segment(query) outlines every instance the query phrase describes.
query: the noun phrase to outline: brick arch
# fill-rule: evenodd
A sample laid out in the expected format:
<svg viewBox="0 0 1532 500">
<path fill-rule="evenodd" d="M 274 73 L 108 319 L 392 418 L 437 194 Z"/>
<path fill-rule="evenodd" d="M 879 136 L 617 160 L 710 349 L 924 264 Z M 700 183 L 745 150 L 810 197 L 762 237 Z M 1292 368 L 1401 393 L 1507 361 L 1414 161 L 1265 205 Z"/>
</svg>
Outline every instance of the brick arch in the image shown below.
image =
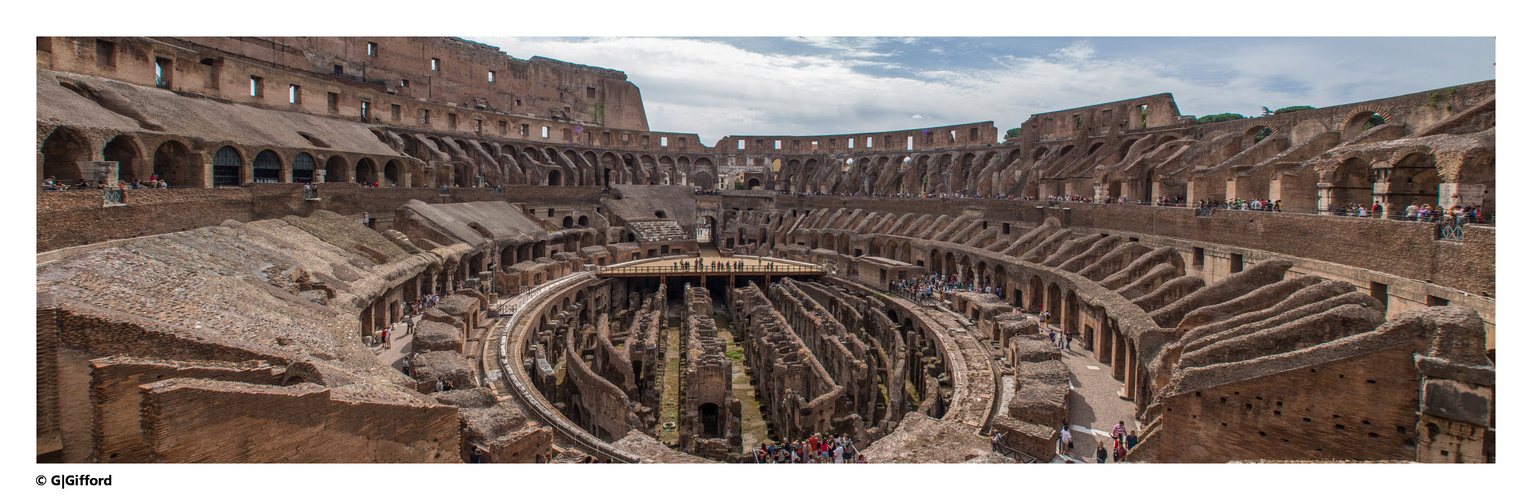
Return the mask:
<svg viewBox="0 0 1532 500">
<path fill-rule="evenodd" d="M 39 143 L 38 152 L 43 156 L 42 177 L 54 177 L 60 181 L 83 179 L 84 175 L 77 162 L 92 160 L 92 152 L 95 148 L 89 138 L 83 132 L 67 127 L 56 127 Z"/>
<path fill-rule="evenodd" d="M 1337 116 L 1346 116 L 1345 120 L 1332 129 L 1338 128 L 1341 132 L 1343 141 L 1354 139 L 1362 134 L 1367 120 L 1372 114 L 1376 114 L 1384 119 L 1385 124 L 1396 123 L 1395 118 L 1388 112 L 1380 108 L 1375 108 L 1368 106 L 1359 106 Z"/>
<path fill-rule="evenodd" d="M 107 141 L 102 150 L 102 158 L 106 161 L 115 161 L 119 162 L 118 171 L 118 181 L 139 180 L 147 180 L 152 173 L 152 166 L 145 159 L 145 152 L 137 137 L 131 134 L 120 134 Z"/>
<path fill-rule="evenodd" d="M 353 182 L 353 175 L 352 164 L 344 154 L 336 153 L 325 157 L 323 163 L 325 171 L 324 182 L 331 183 Z"/>
<path fill-rule="evenodd" d="M 154 151 L 151 165 L 152 169 L 151 175 L 157 175 L 170 186 L 181 187 L 205 187 L 204 163 L 199 155 L 193 154 L 187 146 L 178 140 L 168 139 L 158 144 Z"/>
</svg>

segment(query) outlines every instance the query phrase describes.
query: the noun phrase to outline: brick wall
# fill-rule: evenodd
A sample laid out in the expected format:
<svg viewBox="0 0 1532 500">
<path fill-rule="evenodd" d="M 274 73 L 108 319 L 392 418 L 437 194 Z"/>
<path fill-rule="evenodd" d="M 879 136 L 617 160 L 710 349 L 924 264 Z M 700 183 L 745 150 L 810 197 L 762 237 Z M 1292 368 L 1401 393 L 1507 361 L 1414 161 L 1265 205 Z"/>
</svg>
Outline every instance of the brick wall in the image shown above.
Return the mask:
<svg viewBox="0 0 1532 500">
<path fill-rule="evenodd" d="M 1161 426 L 1155 435 L 1157 456 L 1145 459 L 1156 462 L 1224 462 L 1232 460 L 1414 460 L 1416 456 L 1414 440 L 1421 383 L 1412 356 L 1424 345 L 1408 345 L 1169 397 L 1164 401 Z"/>
<path fill-rule="evenodd" d="M 233 366 L 195 366 L 158 362 L 121 362 L 110 359 L 99 359 L 91 362 L 91 400 L 93 408 L 92 462 L 149 462 L 150 451 L 143 437 L 140 415 L 141 403 L 140 385 L 176 378 L 216 378 L 260 384 L 280 384 L 280 371 L 273 371 L 270 366 L 254 369 L 243 369 Z"/>
<path fill-rule="evenodd" d="M 302 184 L 249 185 L 243 188 L 201 189 L 127 190 L 127 206 L 102 207 L 102 194 L 95 190 L 39 193 L 37 201 L 37 253 L 109 240 L 168 233 L 221 224 L 224 220 L 251 221 L 295 215 L 306 216 L 317 210 L 326 210 L 345 215 L 366 213 L 386 215 L 409 200 L 420 200 L 427 203 L 455 203 L 502 200 L 507 201 L 582 205 L 598 203 L 599 187 L 512 186 L 497 194 L 492 188 L 451 189 L 448 197 L 442 197 L 438 188 L 364 188 L 348 183 L 318 184 L 321 201 L 304 200 Z"/>
<path fill-rule="evenodd" d="M 153 462 L 459 462 L 458 408 L 449 406 L 426 406 L 333 399 L 330 389 L 307 383 L 289 387 L 278 387 L 195 379 L 177 379 L 146 385 L 143 390 L 144 435 L 152 451 Z"/>
<path fill-rule="evenodd" d="M 1069 203 L 1039 210 L 1046 202 L 1005 200 L 814 197 L 780 196 L 776 204 L 777 210 L 858 209 L 891 212 L 959 216 L 966 207 L 982 207 L 987 221 L 1017 221 L 1035 226 L 1050 216 L 1059 219 L 1065 227 L 1125 231 L 1260 250 L 1376 271 L 1465 291 L 1495 293 L 1495 228 L 1470 227 L 1465 230 L 1463 244 L 1434 240 L 1435 225 L 1428 224 L 1303 214 L 1219 211 L 1210 217 L 1195 217 L 1192 209 L 1129 205 Z"/>
</svg>

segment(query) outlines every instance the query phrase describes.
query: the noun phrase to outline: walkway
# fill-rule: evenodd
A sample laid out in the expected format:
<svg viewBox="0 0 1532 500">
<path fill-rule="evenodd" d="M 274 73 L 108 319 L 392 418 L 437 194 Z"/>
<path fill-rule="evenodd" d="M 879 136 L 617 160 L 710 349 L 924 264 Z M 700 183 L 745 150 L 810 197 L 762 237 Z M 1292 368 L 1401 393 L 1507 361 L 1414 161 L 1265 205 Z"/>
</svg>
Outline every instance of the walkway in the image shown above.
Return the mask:
<svg viewBox="0 0 1532 500">
<path fill-rule="evenodd" d="M 1070 371 L 1069 420 L 1075 447 L 1072 454 L 1077 462 L 1089 458 L 1093 464 L 1096 445 L 1099 439 L 1110 454 L 1111 446 L 1110 429 L 1121 420 L 1129 430 L 1141 431 L 1143 426 L 1134 419 L 1135 407 L 1133 402 L 1122 399 L 1118 396 L 1124 386 L 1122 382 L 1111 377 L 1111 366 L 1095 360 L 1094 353 L 1083 349 L 1078 342 L 1074 342 L 1071 349 L 1063 351 L 1063 362 Z"/>
<path fill-rule="evenodd" d="M 823 267 L 806 263 L 776 259 L 764 259 L 753 257 L 683 257 L 648 259 L 639 263 L 628 263 L 596 267 L 596 275 L 601 277 L 618 276 L 714 276 L 737 275 L 801 275 L 814 276 L 826 274 Z M 713 268 L 714 263 L 722 263 L 724 267 Z M 680 267 L 680 263 L 689 263 L 691 267 Z M 700 268 L 696 266 L 698 259 L 703 260 Z M 733 265 L 743 266 L 737 268 Z"/>
</svg>

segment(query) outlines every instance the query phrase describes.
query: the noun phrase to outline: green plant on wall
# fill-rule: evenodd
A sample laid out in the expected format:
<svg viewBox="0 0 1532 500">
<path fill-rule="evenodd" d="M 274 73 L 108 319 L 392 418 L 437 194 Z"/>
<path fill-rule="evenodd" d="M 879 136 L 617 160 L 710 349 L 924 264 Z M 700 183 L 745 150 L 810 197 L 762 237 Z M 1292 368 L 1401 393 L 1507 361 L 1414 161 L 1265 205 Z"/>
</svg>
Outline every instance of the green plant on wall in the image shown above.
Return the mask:
<svg viewBox="0 0 1532 500">
<path fill-rule="evenodd" d="M 604 123 L 604 115 L 605 107 L 603 102 L 598 101 L 591 103 L 589 108 L 594 122 L 600 123 Z"/>
</svg>

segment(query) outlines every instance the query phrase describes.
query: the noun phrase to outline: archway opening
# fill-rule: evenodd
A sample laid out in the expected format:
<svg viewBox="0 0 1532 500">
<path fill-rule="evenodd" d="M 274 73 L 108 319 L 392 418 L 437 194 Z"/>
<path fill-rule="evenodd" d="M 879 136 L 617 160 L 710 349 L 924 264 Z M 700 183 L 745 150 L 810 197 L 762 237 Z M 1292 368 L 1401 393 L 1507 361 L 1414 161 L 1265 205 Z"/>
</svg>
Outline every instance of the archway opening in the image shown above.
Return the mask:
<svg viewBox="0 0 1532 500">
<path fill-rule="evenodd" d="M 173 186 L 182 187 L 202 187 L 202 177 L 200 168 L 193 168 L 197 165 L 193 160 L 189 151 L 185 146 L 176 141 L 167 141 L 159 146 L 154 153 L 153 164 L 153 174 L 158 175 L 161 180 Z"/>
<path fill-rule="evenodd" d="M 137 180 L 147 177 L 138 171 L 139 167 L 138 163 L 139 151 L 131 136 L 122 135 L 115 138 L 106 145 L 103 152 L 105 161 L 114 161 L 118 163 L 118 175 L 117 180 L 121 181 L 125 179 Z"/>
<path fill-rule="evenodd" d="M 281 180 L 281 161 L 277 154 L 271 150 L 261 150 L 253 160 L 253 174 L 254 182 L 259 183 L 279 183 Z"/>
<path fill-rule="evenodd" d="M 324 182 L 330 183 L 349 182 L 349 175 L 347 171 L 347 164 L 344 159 L 338 155 L 328 157 L 325 163 L 325 167 Z"/>
<path fill-rule="evenodd" d="M 549 170 L 547 177 L 548 182 L 547 185 L 550 186 L 562 186 L 562 172 L 558 170 Z"/>
<path fill-rule="evenodd" d="M 702 427 L 702 437 L 708 439 L 719 438 L 718 405 L 711 403 L 702 404 L 698 409 L 698 417 Z"/>
<path fill-rule="evenodd" d="M 215 152 L 213 162 L 213 183 L 215 187 L 224 186 L 238 186 L 240 182 L 240 172 L 243 162 L 239 152 L 230 146 L 223 146 Z"/>
<path fill-rule="evenodd" d="M 53 132 L 44 142 L 42 150 L 44 158 L 43 177 L 53 177 L 59 181 L 84 179 L 84 175 L 78 163 L 90 159 L 86 140 L 72 130 L 60 127 Z"/>
<path fill-rule="evenodd" d="M 300 153 L 294 157 L 293 163 L 292 180 L 295 183 L 303 183 L 305 184 L 313 182 L 316 168 L 316 164 L 312 156 L 307 153 Z"/>
<path fill-rule="evenodd" d="M 378 182 L 378 178 L 375 163 L 369 158 L 362 158 L 357 163 L 355 173 L 356 181 L 360 183 L 370 185 Z"/>
</svg>

